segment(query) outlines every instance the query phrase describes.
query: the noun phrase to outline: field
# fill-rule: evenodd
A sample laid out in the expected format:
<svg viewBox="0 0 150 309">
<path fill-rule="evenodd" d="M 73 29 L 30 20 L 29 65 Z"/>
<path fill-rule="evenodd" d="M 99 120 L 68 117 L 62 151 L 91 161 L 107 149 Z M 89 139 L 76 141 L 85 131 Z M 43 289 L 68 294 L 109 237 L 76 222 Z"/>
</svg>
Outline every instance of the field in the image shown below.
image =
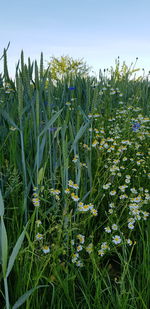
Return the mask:
<svg viewBox="0 0 150 309">
<path fill-rule="evenodd" d="M 43 69 L 43 55 L 39 66 L 28 59 L 28 63 L 24 64 L 24 57 L 22 52 L 20 63 L 17 67 L 15 81 L 9 78 L 7 63 L 7 56 L 5 51 L 4 56 L 4 72 L 0 80 L 0 223 L 0 255 L 1 259 L 0 278 L 0 300 L 2 308 L 51 309 L 150 309 L 150 225 L 149 221 L 150 187 L 150 88 L 148 78 L 134 79 L 127 70 L 123 75 L 113 69 L 109 77 L 102 73 L 98 80 L 94 77 L 67 74 L 63 79 L 56 82 L 51 79 L 49 72 Z"/>
</svg>

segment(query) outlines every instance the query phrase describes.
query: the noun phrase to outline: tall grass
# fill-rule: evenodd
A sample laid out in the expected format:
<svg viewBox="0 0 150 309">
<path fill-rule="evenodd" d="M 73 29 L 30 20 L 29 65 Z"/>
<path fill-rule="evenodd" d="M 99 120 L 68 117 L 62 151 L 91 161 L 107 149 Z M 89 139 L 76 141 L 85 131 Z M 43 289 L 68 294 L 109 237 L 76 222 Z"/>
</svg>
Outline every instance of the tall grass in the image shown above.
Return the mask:
<svg viewBox="0 0 150 309">
<path fill-rule="evenodd" d="M 83 308 L 116 308 L 150 308 L 150 272 L 149 265 L 150 253 L 149 246 L 150 228 L 148 216 L 150 195 L 149 179 L 150 175 L 149 161 L 150 151 L 150 128 L 149 123 L 150 95 L 148 79 L 129 79 L 130 74 L 127 70 L 122 77 L 112 70 L 110 77 L 101 74 L 99 81 L 94 77 L 83 78 L 80 74 L 73 76 L 69 74 L 55 84 L 51 77 L 49 69 L 45 70 L 43 66 L 43 54 L 41 53 L 40 65 L 28 59 L 28 64 L 24 62 L 23 50 L 16 69 L 15 81 L 10 78 L 7 63 L 7 51 L 4 49 L 4 72 L 0 78 L 0 185 L 1 191 L 0 202 L 1 230 L 0 239 L 1 272 L 0 295 L 2 308 L 57 308 Z"/>
</svg>

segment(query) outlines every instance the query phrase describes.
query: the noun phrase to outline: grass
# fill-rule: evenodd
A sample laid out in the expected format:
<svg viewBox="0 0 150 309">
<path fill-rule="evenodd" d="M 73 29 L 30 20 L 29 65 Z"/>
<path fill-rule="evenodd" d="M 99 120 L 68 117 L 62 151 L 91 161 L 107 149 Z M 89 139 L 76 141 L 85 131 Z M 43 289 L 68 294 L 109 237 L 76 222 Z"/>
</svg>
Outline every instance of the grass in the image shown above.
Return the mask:
<svg viewBox="0 0 150 309">
<path fill-rule="evenodd" d="M 0 80 L 0 185 L 1 191 L 0 204 L 1 228 L 0 241 L 1 246 L 0 297 L 3 308 L 43 308 L 82 309 L 92 308 L 109 309 L 150 308 L 150 274 L 149 261 L 150 257 L 149 242 L 150 233 L 149 214 L 150 188 L 149 184 L 150 174 L 149 160 L 150 156 L 150 120 L 149 115 L 150 103 L 149 78 L 131 79 L 128 71 L 121 75 L 117 69 L 111 71 L 111 76 L 101 75 L 99 81 L 94 77 L 73 76 L 69 74 L 55 84 L 51 78 L 48 70 L 43 71 L 43 54 L 39 68 L 36 62 L 25 64 L 23 52 L 21 54 L 21 66 L 17 66 L 15 80 L 10 79 L 7 64 L 7 54 L 4 50 L 4 72 Z"/>
</svg>

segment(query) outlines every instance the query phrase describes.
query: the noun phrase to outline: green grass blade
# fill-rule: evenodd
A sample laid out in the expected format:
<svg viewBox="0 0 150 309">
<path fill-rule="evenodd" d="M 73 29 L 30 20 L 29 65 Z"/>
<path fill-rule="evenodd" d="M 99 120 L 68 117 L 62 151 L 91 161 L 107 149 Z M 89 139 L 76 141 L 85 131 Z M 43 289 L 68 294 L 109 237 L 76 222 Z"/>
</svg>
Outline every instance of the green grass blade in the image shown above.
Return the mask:
<svg viewBox="0 0 150 309">
<path fill-rule="evenodd" d="M 0 216 L 4 216 L 4 205 L 2 196 L 1 191 L 0 189 Z"/>
<path fill-rule="evenodd" d="M 6 274 L 7 263 L 8 255 L 8 243 L 7 234 L 5 226 L 3 219 L 3 217 L 1 217 L 1 229 L 0 238 L 1 252 L 2 268 L 4 278 Z"/>
<path fill-rule="evenodd" d="M 70 151 L 71 153 L 72 151 L 76 145 L 79 140 L 82 136 L 88 127 L 91 122 L 90 121 L 86 123 L 86 124 L 81 126 L 75 138 Z"/>
<path fill-rule="evenodd" d="M 6 275 L 6 277 L 8 277 L 11 271 L 14 264 L 16 258 L 23 242 L 25 235 L 25 228 L 24 230 L 19 237 L 14 247 L 10 257 L 9 259 Z"/>
<path fill-rule="evenodd" d="M 16 309 L 20 307 L 24 302 L 25 304 L 25 302 L 35 290 L 40 288 L 43 287 L 48 287 L 48 285 L 43 285 L 45 286 L 41 285 L 39 286 L 38 286 L 34 288 L 31 289 L 21 296 L 13 306 L 12 309 Z"/>
<path fill-rule="evenodd" d="M 18 130 L 20 131 L 20 130 L 13 120 L 11 119 L 6 111 L 3 111 L 1 112 L 3 117 L 4 117 L 5 121 L 6 119 L 8 123 L 9 123 Z"/>
<path fill-rule="evenodd" d="M 53 124 L 59 116 L 61 113 L 63 109 L 62 109 L 56 113 L 50 120 L 51 121 L 48 121 L 47 125 L 45 127 L 41 132 L 39 135 L 39 137 L 43 135 Z"/>
</svg>

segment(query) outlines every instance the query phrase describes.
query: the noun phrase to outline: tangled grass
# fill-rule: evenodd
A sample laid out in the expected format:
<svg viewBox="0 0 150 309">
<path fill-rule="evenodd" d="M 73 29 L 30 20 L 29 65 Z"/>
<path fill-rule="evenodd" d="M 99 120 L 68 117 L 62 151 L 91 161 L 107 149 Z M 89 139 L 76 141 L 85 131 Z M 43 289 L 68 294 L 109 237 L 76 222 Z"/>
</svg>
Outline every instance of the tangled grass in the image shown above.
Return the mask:
<svg viewBox="0 0 150 309">
<path fill-rule="evenodd" d="M 39 70 L 36 61 L 32 65 L 29 58 L 27 66 L 21 53 L 21 68 L 17 67 L 15 81 L 10 80 L 8 72 L 6 53 L 4 53 L 4 73 L 1 79 L 0 92 L 0 162 L 0 177 L 1 195 L 0 200 L 1 230 L 1 283 L 0 287 L 1 299 L 4 308 L 52 308 L 57 309 L 116 308 L 150 308 L 150 276 L 149 261 L 150 257 L 149 242 L 150 232 L 149 215 L 150 193 L 150 122 L 149 113 L 150 95 L 148 79 L 138 80 L 130 80 L 126 78 L 116 80 L 113 75 L 109 79 L 102 75 L 99 81 L 94 78 L 69 75 L 54 83 L 48 71 L 43 70 L 42 56 Z"/>
</svg>

